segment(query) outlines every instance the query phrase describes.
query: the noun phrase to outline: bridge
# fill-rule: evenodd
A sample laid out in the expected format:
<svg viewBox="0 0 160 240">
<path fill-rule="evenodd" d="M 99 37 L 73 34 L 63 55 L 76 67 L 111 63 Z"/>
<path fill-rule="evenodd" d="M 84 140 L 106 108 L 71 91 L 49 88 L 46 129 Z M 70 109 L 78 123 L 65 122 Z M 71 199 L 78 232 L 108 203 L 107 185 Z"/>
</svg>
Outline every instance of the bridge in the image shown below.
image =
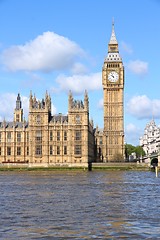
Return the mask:
<svg viewBox="0 0 160 240">
<path fill-rule="evenodd" d="M 160 167 L 160 152 L 155 152 L 143 158 L 143 159 L 146 163 L 147 161 L 148 163 L 152 168 L 152 166 L 155 167 L 157 166 Z"/>
</svg>

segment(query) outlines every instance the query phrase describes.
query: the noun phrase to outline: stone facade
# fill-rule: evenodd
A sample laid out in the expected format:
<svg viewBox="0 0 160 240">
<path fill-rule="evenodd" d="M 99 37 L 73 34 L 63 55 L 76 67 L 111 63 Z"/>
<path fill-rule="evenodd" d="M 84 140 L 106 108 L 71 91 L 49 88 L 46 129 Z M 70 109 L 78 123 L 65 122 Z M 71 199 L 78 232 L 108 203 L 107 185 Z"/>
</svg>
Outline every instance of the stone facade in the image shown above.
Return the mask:
<svg viewBox="0 0 160 240">
<path fill-rule="evenodd" d="M 114 27 L 114 22 L 112 25 L 112 32 L 110 40 L 108 46 L 108 54 L 104 61 L 102 72 L 102 79 L 104 98 L 104 128 L 102 132 L 97 129 L 96 133 L 97 151 L 98 153 L 101 152 L 101 159 L 103 159 L 103 162 L 120 161 L 124 161 L 124 153 L 125 149 L 124 144 L 124 113 L 123 109 L 124 99 L 124 69 L 122 60 L 119 54 L 118 45 L 117 39 L 116 39 Z"/>
<path fill-rule="evenodd" d="M 98 126 L 94 130 L 93 121 L 89 121 L 89 101 L 87 92 L 85 92 L 83 101 L 74 99 L 71 92 L 69 93 L 68 100 L 68 114 L 64 115 L 60 114 L 51 116 L 51 96 L 46 92 L 45 98 L 39 101 L 31 92 L 29 102 L 29 114 L 27 123 L 23 118 L 23 111 L 20 94 L 17 95 L 16 107 L 14 111 L 14 118 L 13 122 L 4 121 L 0 123 L 0 163 L 7 164 L 25 164 L 28 166 L 70 166 L 68 167 L 75 166 L 88 167 L 88 164 L 94 161 L 100 162 L 117 161 L 123 161 L 124 157 L 124 116 L 123 109 L 124 73 L 124 69 L 122 60 L 119 54 L 118 43 L 115 36 L 114 24 L 113 22 L 111 37 L 108 47 L 108 54 L 104 61 L 102 72 L 102 80 L 104 96 L 104 128 L 100 130 Z"/>
<path fill-rule="evenodd" d="M 4 121 L 0 123 L 0 163 L 15 163 L 17 164 L 24 163 L 30 166 L 46 166 L 44 167 L 53 166 L 75 166 L 88 167 L 88 163 L 94 158 L 94 137 L 93 122 L 89 120 L 89 101 L 87 92 L 85 92 L 84 101 L 74 100 L 71 93 L 69 94 L 68 115 L 65 116 L 61 114 L 51 116 L 51 99 L 47 92 L 45 98 L 40 101 L 38 100 L 30 94 L 29 107 L 29 117 L 28 122 L 23 120 L 23 112 L 20 95 L 18 94 L 15 111 L 14 112 L 14 122 L 8 122 Z"/>
<path fill-rule="evenodd" d="M 144 135 L 141 137 L 140 138 L 140 147 L 141 145 L 144 151 L 145 151 L 146 155 L 148 155 L 159 152 L 160 148 L 160 128 L 157 126 L 156 125 L 154 120 L 151 120 L 146 126 L 144 131 Z"/>
</svg>

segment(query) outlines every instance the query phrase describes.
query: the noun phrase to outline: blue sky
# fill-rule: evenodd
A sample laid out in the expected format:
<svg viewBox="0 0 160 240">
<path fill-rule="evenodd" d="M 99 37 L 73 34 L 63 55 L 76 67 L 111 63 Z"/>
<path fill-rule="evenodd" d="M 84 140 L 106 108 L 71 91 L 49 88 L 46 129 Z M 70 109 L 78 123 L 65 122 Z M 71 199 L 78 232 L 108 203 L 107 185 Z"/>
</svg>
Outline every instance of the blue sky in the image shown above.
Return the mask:
<svg viewBox="0 0 160 240">
<path fill-rule="evenodd" d="M 119 51 L 124 63 L 125 71 L 124 111 L 125 115 L 125 139 L 127 143 L 137 145 L 146 125 L 153 117 L 158 125 L 160 124 L 160 73 L 160 63 L 159 59 L 160 53 L 160 1 L 156 0 L 124 0 L 123 1 L 91 0 L 0 0 L 0 115 L 0 120 L 12 120 L 16 96 L 19 91 L 22 97 L 25 115 L 26 119 L 28 115 L 28 101 L 30 90 L 36 94 L 37 98 L 42 99 L 47 89 L 51 96 L 53 105 L 52 112 L 67 114 L 68 104 L 68 93 L 71 89 L 76 99 L 83 99 L 84 89 L 88 90 L 90 106 L 90 118 L 92 118 L 95 126 L 103 127 L 103 95 L 101 74 L 102 66 L 108 50 L 108 43 L 111 35 L 112 21 L 114 17 L 116 35 L 119 45 Z"/>
</svg>

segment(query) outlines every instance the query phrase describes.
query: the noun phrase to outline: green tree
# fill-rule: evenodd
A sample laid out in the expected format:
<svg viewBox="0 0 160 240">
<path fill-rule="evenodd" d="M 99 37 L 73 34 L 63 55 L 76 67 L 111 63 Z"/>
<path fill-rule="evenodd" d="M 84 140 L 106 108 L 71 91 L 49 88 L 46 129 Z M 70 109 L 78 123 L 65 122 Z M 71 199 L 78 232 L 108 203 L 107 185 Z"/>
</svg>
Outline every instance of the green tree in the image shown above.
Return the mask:
<svg viewBox="0 0 160 240">
<path fill-rule="evenodd" d="M 145 152 L 141 146 L 136 146 L 135 149 L 136 157 L 138 158 L 145 155 Z"/>
<path fill-rule="evenodd" d="M 129 158 L 129 154 L 130 155 L 135 152 L 136 153 L 136 157 L 138 158 L 145 155 L 145 153 L 142 147 L 140 146 L 134 146 L 130 144 L 125 144 L 125 155 L 127 160 Z"/>
<path fill-rule="evenodd" d="M 130 144 L 125 144 L 125 155 L 128 160 L 129 155 L 131 155 L 131 153 L 135 152 L 135 146 L 134 146 Z"/>
</svg>

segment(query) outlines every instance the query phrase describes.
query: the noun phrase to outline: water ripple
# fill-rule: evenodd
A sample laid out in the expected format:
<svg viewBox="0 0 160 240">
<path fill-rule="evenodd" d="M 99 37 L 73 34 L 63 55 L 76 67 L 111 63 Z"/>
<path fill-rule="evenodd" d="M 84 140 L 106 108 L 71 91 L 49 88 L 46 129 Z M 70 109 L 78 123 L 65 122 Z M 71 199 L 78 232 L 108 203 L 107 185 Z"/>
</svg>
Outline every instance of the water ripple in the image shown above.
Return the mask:
<svg viewBox="0 0 160 240">
<path fill-rule="evenodd" d="M 0 239 L 20 239 L 24 240 L 37 239 L 104 239 L 156 239 L 160 238 L 160 218 L 158 210 L 160 206 L 160 200 L 159 196 L 160 190 L 160 179 L 155 177 L 154 173 L 150 172 L 132 172 L 115 171 L 111 172 L 107 171 L 83 172 L 61 172 L 3 172 L 0 176 L 0 208 L 1 218 Z"/>
</svg>

